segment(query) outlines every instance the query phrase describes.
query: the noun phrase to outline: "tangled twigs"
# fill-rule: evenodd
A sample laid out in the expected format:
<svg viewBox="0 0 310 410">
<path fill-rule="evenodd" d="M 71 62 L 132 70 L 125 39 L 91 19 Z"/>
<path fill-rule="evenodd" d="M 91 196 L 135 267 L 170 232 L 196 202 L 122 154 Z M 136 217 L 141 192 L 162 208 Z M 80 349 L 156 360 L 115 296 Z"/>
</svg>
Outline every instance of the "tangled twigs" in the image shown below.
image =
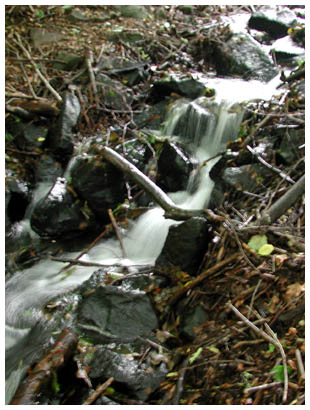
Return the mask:
<svg viewBox="0 0 310 410">
<path fill-rule="evenodd" d="M 248 144 L 246 147 L 251 153 L 253 155 L 257 158 L 259 162 L 261 162 L 264 166 L 278 174 L 284 179 L 290 183 L 293 184 L 296 182 L 281 170 L 273 166 L 263 159 L 260 155 L 256 153 L 254 149 L 252 149 Z"/>
<path fill-rule="evenodd" d="M 18 41 L 14 40 L 16 44 L 20 47 L 26 56 L 29 60 L 38 75 L 50 92 L 54 95 L 58 102 L 62 102 L 62 98 L 61 97 L 57 92 L 50 84 L 48 81 L 37 67 L 31 56 L 28 51 L 24 46 L 18 33 L 15 33 L 17 40 Z"/>
<path fill-rule="evenodd" d="M 249 327 L 256 333 L 262 337 L 270 343 L 277 347 L 280 352 L 282 360 L 283 365 L 284 377 L 284 384 L 282 400 L 284 404 L 287 400 L 288 388 L 288 381 L 287 366 L 285 353 L 283 348 L 279 340 L 276 335 L 268 325 L 269 324 L 265 323 L 266 328 L 269 334 L 264 331 L 260 329 L 255 325 L 248 319 L 235 307 L 230 303 L 226 305 Z"/>
<path fill-rule="evenodd" d="M 303 175 L 291 188 L 272 205 L 269 209 L 265 210 L 261 218 L 257 221 L 259 225 L 260 224 L 271 224 L 282 215 L 286 212 L 286 210 L 290 208 L 296 201 L 305 191 L 305 175 Z"/>
</svg>

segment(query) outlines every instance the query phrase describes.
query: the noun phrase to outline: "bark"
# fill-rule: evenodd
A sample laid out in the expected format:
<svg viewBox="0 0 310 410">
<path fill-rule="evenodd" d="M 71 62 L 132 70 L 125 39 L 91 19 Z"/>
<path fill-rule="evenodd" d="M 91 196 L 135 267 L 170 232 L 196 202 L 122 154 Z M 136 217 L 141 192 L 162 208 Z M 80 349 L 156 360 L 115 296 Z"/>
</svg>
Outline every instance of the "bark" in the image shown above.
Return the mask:
<svg viewBox="0 0 310 410">
<path fill-rule="evenodd" d="M 48 388 L 51 383 L 53 378 L 58 370 L 64 365 L 68 358 L 72 356 L 78 341 L 77 335 L 67 328 L 62 331 L 62 332 L 50 351 L 34 368 L 26 379 L 21 383 L 9 405 L 37 405 L 41 394 Z"/>
<path fill-rule="evenodd" d="M 151 180 L 136 167 L 131 163 L 109 147 L 104 147 L 103 152 L 104 158 L 125 173 L 149 194 L 154 200 L 159 205 L 166 211 L 165 217 L 177 220 L 182 220 L 190 218 L 194 216 L 202 216 L 206 217 L 203 210 L 192 210 L 184 209 L 176 205 L 163 190 L 162 190 Z"/>
</svg>

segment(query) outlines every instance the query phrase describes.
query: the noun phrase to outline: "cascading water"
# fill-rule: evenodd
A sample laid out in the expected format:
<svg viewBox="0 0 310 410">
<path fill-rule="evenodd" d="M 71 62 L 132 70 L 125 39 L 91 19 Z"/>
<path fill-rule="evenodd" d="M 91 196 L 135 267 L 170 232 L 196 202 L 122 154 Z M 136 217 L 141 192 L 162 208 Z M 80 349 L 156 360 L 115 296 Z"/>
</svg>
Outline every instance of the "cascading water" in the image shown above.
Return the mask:
<svg viewBox="0 0 310 410">
<path fill-rule="evenodd" d="M 170 113 L 162 134 L 167 137 L 177 137 L 187 144 L 193 155 L 200 164 L 224 150 L 226 142 L 236 138 L 243 116 L 242 102 L 259 98 L 264 99 L 271 98 L 274 88 L 269 84 L 236 80 L 222 80 L 216 79 L 214 87 L 217 91 L 217 97 L 213 100 L 202 97 L 192 102 L 184 101 L 177 102 Z M 97 267 L 74 266 L 74 272 L 67 276 L 65 271 L 59 274 L 59 263 L 47 259 L 31 268 L 15 274 L 6 284 L 6 335 L 7 361 L 7 401 L 11 398 L 25 369 L 22 364 L 18 370 L 15 365 L 24 357 L 25 342 L 28 332 L 43 318 L 42 307 L 54 297 L 76 287 L 89 278 Z M 144 264 L 154 264 L 163 247 L 170 226 L 179 222 L 164 218 L 162 208 L 156 207 L 140 217 L 124 236 L 123 244 L 126 254 L 124 256 L 118 241 L 113 239 L 102 241 L 81 258 L 81 260 L 112 265 L 117 263 L 126 266 Z M 187 209 L 199 209 L 207 207 L 214 183 L 209 176 L 209 171 L 219 158 L 218 157 L 206 162 L 190 179 L 187 190 L 169 195 L 176 204 Z M 75 259 L 78 253 L 70 253 L 62 256 Z M 31 355 L 31 347 L 27 346 L 28 355 Z"/>
</svg>

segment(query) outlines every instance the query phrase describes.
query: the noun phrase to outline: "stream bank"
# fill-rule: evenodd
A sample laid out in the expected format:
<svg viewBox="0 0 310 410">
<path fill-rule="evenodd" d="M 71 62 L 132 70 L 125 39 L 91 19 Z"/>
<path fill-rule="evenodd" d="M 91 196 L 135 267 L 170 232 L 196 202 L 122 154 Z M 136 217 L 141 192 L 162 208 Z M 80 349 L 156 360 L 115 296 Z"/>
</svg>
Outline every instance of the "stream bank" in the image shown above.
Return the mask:
<svg viewBox="0 0 310 410">
<path fill-rule="evenodd" d="M 39 404 L 80 404 L 107 380 L 113 379 L 110 389 L 94 403 L 107 404 L 112 401 L 119 404 L 177 404 L 183 393 L 182 403 L 217 404 L 249 404 L 252 395 L 243 392 L 246 374 L 256 375 L 254 364 L 273 353 L 266 350 L 236 350 L 237 358 L 233 362 L 226 344 L 238 337 L 231 333 L 232 314 L 225 303 L 229 300 L 246 310 L 246 300 L 260 289 L 258 302 L 267 305 L 267 313 L 286 342 L 293 345 L 290 355 L 296 350 L 302 351 L 302 341 L 296 346 L 295 335 L 302 339 L 302 316 L 303 254 L 302 250 L 303 202 L 300 197 L 289 214 L 267 229 L 268 241 L 281 250 L 270 257 L 251 252 L 234 256 L 240 243 L 244 249 L 253 233 L 261 233 L 261 228 L 238 230 L 237 239 L 234 231 L 257 211 L 257 199 L 266 204 L 281 178 L 274 170 L 278 168 L 295 183 L 303 173 L 302 149 L 304 134 L 304 103 L 302 67 L 294 66 L 284 76 L 279 97 L 245 103 L 246 110 L 235 136 L 231 125 L 220 133 L 225 141 L 232 141 L 222 158 L 209 169 L 214 184 L 210 200 L 218 221 L 193 218 L 180 224 L 171 223 L 169 234 L 158 264 L 150 264 L 148 258 L 139 261 L 139 266 L 117 265 L 120 255 L 104 259 L 104 246 L 100 250 L 99 263 L 105 260 L 106 266 L 99 269 L 90 266 L 97 260 L 92 249 L 81 260 L 95 273 L 78 285 L 81 268 L 74 258 L 103 232 L 106 239 L 111 238 L 111 248 L 116 250 L 114 232 L 124 234 L 138 215 L 153 205 L 152 198 L 102 158 L 102 146 L 107 143 L 144 173 L 177 201 L 179 191 L 186 190 L 191 174 L 210 157 L 197 158 L 191 141 L 213 125 L 218 115 L 216 101 L 221 81 L 214 87 L 215 69 L 218 74 L 270 81 L 281 69 L 251 38 L 246 53 L 253 52 L 251 63 L 245 66 L 231 50 L 230 41 L 240 45 L 239 56 L 244 56 L 247 39 L 232 33 L 215 15 L 214 24 L 200 32 L 203 41 L 190 32 L 176 36 L 178 40 L 191 38 L 192 53 L 179 52 L 176 56 L 161 56 L 164 46 L 156 53 L 149 38 L 124 43 L 128 53 L 139 48 L 135 41 L 153 50 L 148 56 L 152 61 L 129 63 L 120 57 L 115 60 L 109 54 L 97 62 L 96 94 L 83 66 L 67 67 L 69 79 L 80 68 L 81 76 L 77 83 L 71 81 L 60 107 L 19 105 L 7 120 L 8 134 L 12 137 L 8 144 L 8 183 L 7 210 L 8 258 L 7 313 L 14 326 L 8 325 L 8 375 L 16 379 L 21 351 L 23 362 L 19 377 L 31 366 L 45 358 L 44 354 L 55 342 L 62 329 L 70 327 L 69 340 L 78 340 L 77 349 L 69 354 L 69 361 L 56 380 L 40 380 L 44 395 L 30 389 L 19 400 L 39 400 Z M 10 307 L 10 295 L 23 291 L 22 277 L 27 272 L 33 272 L 34 278 L 41 277 L 42 285 L 36 303 L 45 307 L 43 312 L 33 304 L 23 308 L 24 300 L 31 300 L 31 292 L 24 298 L 14 297 Z M 68 252 L 72 252 L 70 266 L 60 274 L 60 268 L 50 270 L 50 258 L 60 258 Z M 212 46 L 216 55 L 222 41 L 227 42 L 227 55 L 217 62 L 206 51 Z M 53 286 L 56 293 L 59 278 L 75 289 L 49 299 Z M 176 110 L 189 107 L 183 117 L 167 117 L 167 111 L 177 99 Z M 274 164 L 269 172 L 246 147 L 246 140 L 260 157 Z M 207 10 L 192 8 L 195 18 L 208 19 Z M 189 391 L 178 383 L 183 370 L 188 375 Z M 296 368 L 290 381 L 298 387 L 298 367 L 291 358 L 292 369 Z M 190 120 L 196 107 L 205 114 L 200 121 Z M 282 318 L 291 310 L 297 312 L 293 323 Z M 239 395 L 232 394 L 226 380 L 233 376 L 232 391 L 238 386 Z M 122 25 L 131 16 L 110 17 Z M 286 29 L 299 26 L 296 13 Z M 199 381 L 204 368 L 209 373 L 204 385 Z M 277 197 L 290 186 L 285 178 L 285 185 L 277 189 Z M 279 388 L 269 400 L 282 401 Z M 143 17 L 141 21 L 156 25 L 156 7 L 154 20 Z M 237 105 L 230 108 L 237 118 L 241 108 Z M 196 70 L 198 64 L 208 76 L 200 76 Z M 290 390 L 290 400 L 303 389 Z M 196 71 L 182 77 L 183 68 L 190 72 L 194 65 Z M 221 393 L 214 387 L 226 385 L 226 392 Z M 229 61 L 224 73 L 219 71 L 224 61 Z M 276 307 L 280 299 L 286 307 L 281 311 Z M 168 13 L 187 13 L 179 9 L 171 8 Z M 76 392 L 67 398 L 68 385 Z M 288 274 L 293 265 L 296 273 L 294 278 Z M 45 9 L 57 17 L 58 9 Z M 33 270 L 16 272 L 33 264 Z M 270 113 L 268 125 L 260 125 Z M 215 364 L 205 368 L 205 359 Z M 25 317 L 20 317 L 21 308 L 27 311 Z M 66 371 L 71 382 L 64 383 Z M 164 138 L 163 127 L 171 138 Z M 100 306 L 102 300 L 107 300 L 108 305 Z M 52 383 L 46 392 L 45 382 Z M 203 283 L 200 274 L 209 279 Z M 165 30 L 159 39 L 166 39 Z M 191 285 L 201 283 L 201 289 Z M 169 73 L 163 81 L 165 69 Z M 184 97 L 189 105 L 182 105 Z M 294 55 L 288 61 L 293 65 Z"/>
</svg>

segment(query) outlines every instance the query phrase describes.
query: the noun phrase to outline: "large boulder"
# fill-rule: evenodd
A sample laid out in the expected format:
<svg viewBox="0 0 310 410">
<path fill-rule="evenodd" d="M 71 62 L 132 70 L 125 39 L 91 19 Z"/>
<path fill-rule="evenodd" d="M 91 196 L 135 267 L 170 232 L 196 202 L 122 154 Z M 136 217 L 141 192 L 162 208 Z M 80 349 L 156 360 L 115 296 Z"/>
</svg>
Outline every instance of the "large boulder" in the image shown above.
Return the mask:
<svg viewBox="0 0 310 410">
<path fill-rule="evenodd" d="M 66 92 L 63 98 L 63 103 L 60 114 L 58 118 L 54 127 L 49 130 L 48 139 L 48 145 L 56 159 L 57 159 L 62 163 L 67 163 L 73 152 L 74 145 L 72 138 L 75 125 L 76 126 L 80 113 L 80 109 L 81 109 L 78 97 L 77 97 L 72 93 Z"/>
<path fill-rule="evenodd" d="M 199 266 L 206 250 L 209 237 L 209 226 L 204 218 L 194 217 L 180 224 L 172 225 L 169 230 L 164 246 L 159 256 L 156 261 L 156 266 L 159 268 L 165 268 L 172 266 L 177 267 L 184 271 L 194 274 Z"/>
<path fill-rule="evenodd" d="M 89 207 L 100 220 L 108 221 L 107 209 L 113 209 L 122 202 L 126 198 L 125 181 L 122 172 L 99 157 L 87 155 L 76 156 L 71 169 L 71 182 L 75 190 L 80 198 L 87 202 Z"/>
<path fill-rule="evenodd" d="M 56 182 L 48 194 L 38 201 L 34 207 L 31 217 L 31 228 L 42 237 L 55 238 L 70 238 L 82 234 L 86 230 L 93 227 L 94 219 L 86 206 L 82 213 L 83 204 L 74 195 L 68 185 L 65 178 L 57 178 Z"/>
<path fill-rule="evenodd" d="M 296 25 L 297 21 L 296 16 L 294 12 L 288 8 L 281 8 L 281 10 L 277 10 L 276 8 L 272 8 L 268 7 L 262 9 L 252 15 L 248 22 L 248 27 L 254 29 L 261 31 L 267 32 L 271 37 L 275 39 L 280 38 L 286 36 L 289 28 Z"/>
<path fill-rule="evenodd" d="M 263 48 L 248 34 L 244 32 L 240 33 L 232 33 L 231 37 L 222 45 L 216 45 L 213 55 L 216 70 L 218 75 L 238 75 L 245 79 L 255 79 L 267 82 L 276 76 L 279 71 L 269 55 L 264 52 Z"/>
<path fill-rule="evenodd" d="M 158 160 L 158 171 L 159 177 L 157 183 L 164 191 L 169 192 L 174 192 L 186 189 L 190 175 L 191 171 L 193 170 L 194 166 L 190 158 L 186 152 L 179 146 L 177 144 L 166 141 L 164 144 Z"/>
</svg>

